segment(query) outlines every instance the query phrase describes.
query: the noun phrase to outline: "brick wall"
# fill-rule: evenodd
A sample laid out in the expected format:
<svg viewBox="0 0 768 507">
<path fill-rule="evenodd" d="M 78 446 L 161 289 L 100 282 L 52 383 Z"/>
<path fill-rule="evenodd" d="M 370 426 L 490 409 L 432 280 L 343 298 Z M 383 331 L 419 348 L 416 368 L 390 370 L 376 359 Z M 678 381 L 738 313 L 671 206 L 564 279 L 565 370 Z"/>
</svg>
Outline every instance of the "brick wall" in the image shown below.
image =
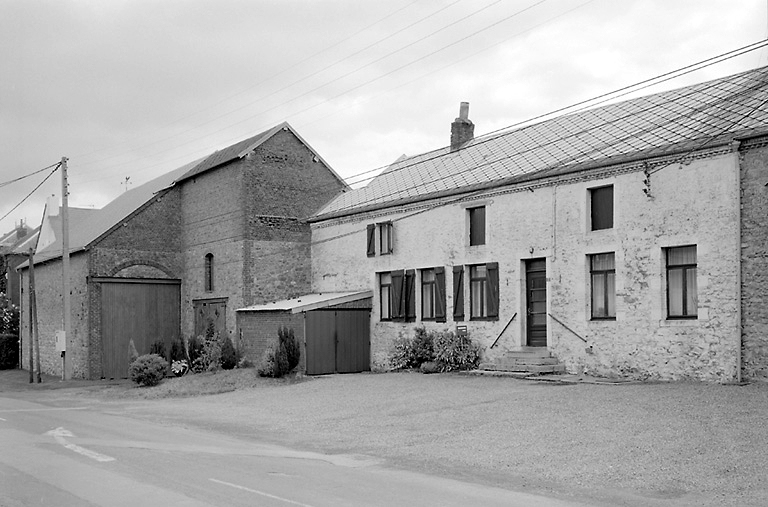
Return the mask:
<svg viewBox="0 0 768 507">
<path fill-rule="evenodd" d="M 305 353 L 304 314 L 293 314 L 283 311 L 257 312 L 241 311 L 237 313 L 238 345 L 242 357 L 246 357 L 258 366 L 265 351 L 270 344 L 276 343 L 278 335 L 278 329 L 282 327 L 292 328 L 295 336 L 301 347 L 301 360 L 298 368 L 304 372 L 306 368 Z"/>
<path fill-rule="evenodd" d="M 374 290 L 371 339 L 372 368 L 386 368 L 392 342 L 400 333 L 411 334 L 415 326 L 424 325 L 430 329 L 454 329 L 457 324 L 467 325 L 471 336 L 481 344 L 488 359 L 526 344 L 525 259 L 546 258 L 547 264 L 548 311 L 589 342 L 592 354 L 587 352 L 584 342 L 552 319 L 548 319 L 547 345 L 572 373 L 584 370 L 597 374 L 669 379 L 688 378 L 726 382 L 736 377 L 739 327 L 738 255 L 737 159 L 728 146 L 698 160 L 668 165 L 652 175 L 650 197 L 646 196 L 642 164 L 628 165 L 582 173 L 566 179 L 543 181 L 531 187 L 508 187 L 465 201 L 427 209 L 424 204 L 312 224 L 312 291 Z M 448 322 L 382 323 L 376 272 L 446 266 Z M 499 320 L 453 322 L 452 266 L 488 263 L 499 262 Z M 663 252 L 666 247 L 697 244 L 699 298 L 697 319 L 683 321 L 666 319 L 666 288 Z M 589 254 L 616 252 L 616 321 L 591 320 Z M 588 228 L 588 188 L 614 184 L 615 212 L 613 229 L 592 232 Z M 366 224 L 392 220 L 394 224 L 394 253 L 366 257 Z M 469 247 L 467 208 L 479 205 L 487 207 L 486 245 Z M 464 309 L 469 319 L 469 283 L 465 269 Z M 416 307 L 420 315 L 420 291 L 417 284 Z M 496 348 L 488 348 L 499 337 Z"/>
<path fill-rule="evenodd" d="M 741 176 L 742 196 L 741 260 L 743 351 L 743 374 L 745 379 L 767 381 L 768 377 L 768 185 L 768 149 L 765 138 L 742 144 Z"/>
</svg>

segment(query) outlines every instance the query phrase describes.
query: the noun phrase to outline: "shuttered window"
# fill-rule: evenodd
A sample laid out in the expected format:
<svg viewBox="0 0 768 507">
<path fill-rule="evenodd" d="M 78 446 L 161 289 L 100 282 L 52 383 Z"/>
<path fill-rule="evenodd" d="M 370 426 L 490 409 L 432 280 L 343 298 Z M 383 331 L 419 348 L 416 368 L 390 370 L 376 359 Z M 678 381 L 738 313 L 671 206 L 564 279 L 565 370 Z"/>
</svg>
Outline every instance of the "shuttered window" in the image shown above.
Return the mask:
<svg viewBox="0 0 768 507">
<path fill-rule="evenodd" d="M 613 185 L 590 189 L 591 226 L 591 230 L 600 230 L 613 228 L 614 208 L 614 200 Z"/>
<path fill-rule="evenodd" d="M 379 273 L 379 286 L 380 308 L 380 320 L 385 321 L 392 319 L 392 279 L 390 273 Z"/>
<path fill-rule="evenodd" d="M 392 222 L 386 222 L 377 224 L 379 229 L 380 247 L 380 255 L 392 254 L 393 250 L 393 226 Z"/>
<path fill-rule="evenodd" d="M 375 231 L 376 227 L 375 224 L 368 224 L 366 229 L 367 235 L 367 256 L 370 257 L 375 256 Z"/>
<path fill-rule="evenodd" d="M 453 317 L 454 321 L 464 321 L 464 270 L 463 266 L 453 266 Z"/>
<path fill-rule="evenodd" d="M 482 320 L 487 319 L 494 320 L 498 318 L 499 304 L 498 263 L 489 263 L 484 265 L 478 265 L 470 266 L 470 319 Z"/>
</svg>

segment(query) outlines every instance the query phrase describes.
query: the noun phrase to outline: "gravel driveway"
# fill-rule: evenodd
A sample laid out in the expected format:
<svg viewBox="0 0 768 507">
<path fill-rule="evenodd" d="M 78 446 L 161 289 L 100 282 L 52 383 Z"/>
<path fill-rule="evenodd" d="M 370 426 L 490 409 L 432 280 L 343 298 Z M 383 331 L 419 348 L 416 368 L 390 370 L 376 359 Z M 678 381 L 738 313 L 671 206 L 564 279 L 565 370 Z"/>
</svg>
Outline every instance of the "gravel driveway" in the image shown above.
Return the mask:
<svg viewBox="0 0 768 507">
<path fill-rule="evenodd" d="M 768 506 L 768 385 L 727 386 L 697 383 L 662 383 L 609 385 L 544 383 L 513 379 L 449 374 L 390 373 L 322 376 L 287 385 L 269 385 L 217 395 L 189 398 L 104 402 L 107 407 L 139 417 L 168 420 L 302 449 L 330 453 L 361 454 L 378 457 L 395 466 L 530 492 L 591 501 L 600 505 L 723 505 Z M 84 390 L 79 395 L 94 395 L 98 391 Z"/>
</svg>

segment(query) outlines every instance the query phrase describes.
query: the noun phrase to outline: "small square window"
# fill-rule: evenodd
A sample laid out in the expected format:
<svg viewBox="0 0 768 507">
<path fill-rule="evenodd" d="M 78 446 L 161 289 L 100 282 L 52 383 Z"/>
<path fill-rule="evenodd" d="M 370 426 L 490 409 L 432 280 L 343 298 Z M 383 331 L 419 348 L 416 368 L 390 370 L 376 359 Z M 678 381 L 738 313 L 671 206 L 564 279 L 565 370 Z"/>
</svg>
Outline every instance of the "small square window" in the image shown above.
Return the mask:
<svg viewBox="0 0 768 507">
<path fill-rule="evenodd" d="M 613 228 L 614 210 L 614 204 L 613 185 L 590 189 L 591 230 L 600 230 Z"/>
<path fill-rule="evenodd" d="M 469 242 L 470 246 L 483 245 L 486 243 L 486 210 L 485 206 L 468 208 L 469 220 Z"/>
</svg>

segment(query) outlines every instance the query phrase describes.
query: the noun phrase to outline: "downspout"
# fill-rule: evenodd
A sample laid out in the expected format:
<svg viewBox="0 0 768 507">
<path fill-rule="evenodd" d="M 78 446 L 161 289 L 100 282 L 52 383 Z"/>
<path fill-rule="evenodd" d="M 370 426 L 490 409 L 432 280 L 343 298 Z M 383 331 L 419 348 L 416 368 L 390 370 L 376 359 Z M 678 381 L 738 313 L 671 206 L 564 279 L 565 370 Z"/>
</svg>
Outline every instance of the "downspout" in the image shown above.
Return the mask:
<svg viewBox="0 0 768 507">
<path fill-rule="evenodd" d="M 735 155 L 736 199 L 736 209 L 738 216 L 736 232 L 736 244 L 738 251 L 738 267 L 736 277 L 736 286 L 739 297 L 736 311 L 737 315 L 737 328 L 738 334 L 736 342 L 737 346 L 736 356 L 737 358 L 736 383 L 742 383 L 742 348 L 743 344 L 742 315 L 743 296 L 742 289 L 742 263 L 743 251 L 741 243 L 742 221 L 741 198 L 742 191 L 741 184 L 741 169 L 739 149 L 741 142 L 735 139 L 731 144 L 732 151 Z"/>
</svg>

